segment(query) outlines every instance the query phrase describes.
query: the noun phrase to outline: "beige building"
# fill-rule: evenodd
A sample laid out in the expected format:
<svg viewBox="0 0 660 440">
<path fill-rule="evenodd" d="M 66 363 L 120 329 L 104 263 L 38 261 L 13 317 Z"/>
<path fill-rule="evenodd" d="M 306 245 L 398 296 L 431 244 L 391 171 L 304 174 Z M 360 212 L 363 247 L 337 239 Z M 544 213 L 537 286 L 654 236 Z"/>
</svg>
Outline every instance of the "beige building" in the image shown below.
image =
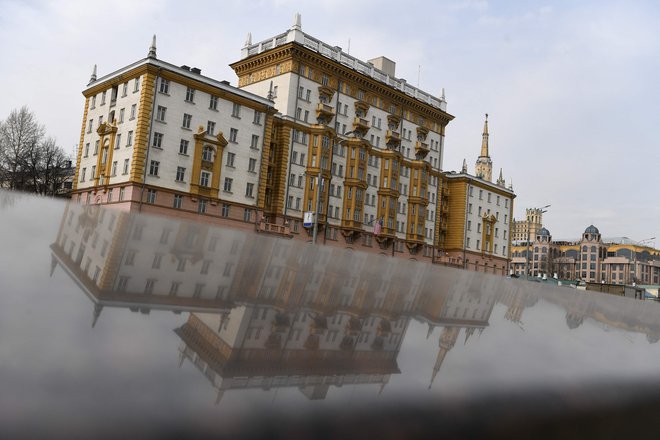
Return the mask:
<svg viewBox="0 0 660 440">
<path fill-rule="evenodd" d="M 539 208 L 527 208 L 526 213 L 525 220 L 513 220 L 512 241 L 515 242 L 533 240 L 537 235 L 543 226 L 542 223 L 542 218 L 543 210 Z"/>
</svg>

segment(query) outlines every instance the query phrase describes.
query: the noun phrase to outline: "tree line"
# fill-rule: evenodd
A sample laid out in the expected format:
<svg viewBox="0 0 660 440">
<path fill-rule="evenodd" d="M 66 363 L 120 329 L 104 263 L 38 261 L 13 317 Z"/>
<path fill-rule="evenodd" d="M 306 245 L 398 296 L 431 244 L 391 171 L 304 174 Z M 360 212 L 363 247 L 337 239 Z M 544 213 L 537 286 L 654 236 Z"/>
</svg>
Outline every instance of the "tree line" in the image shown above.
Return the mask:
<svg viewBox="0 0 660 440">
<path fill-rule="evenodd" d="M 54 138 L 47 136 L 45 127 L 38 122 L 34 113 L 25 106 L 19 109 L 14 109 L 5 120 L 0 121 L 0 188 L 24 191 L 45 195 L 60 195 L 68 192 L 65 187 L 70 186 L 73 174 L 73 170 L 70 159 L 62 148 L 58 146 Z"/>
</svg>

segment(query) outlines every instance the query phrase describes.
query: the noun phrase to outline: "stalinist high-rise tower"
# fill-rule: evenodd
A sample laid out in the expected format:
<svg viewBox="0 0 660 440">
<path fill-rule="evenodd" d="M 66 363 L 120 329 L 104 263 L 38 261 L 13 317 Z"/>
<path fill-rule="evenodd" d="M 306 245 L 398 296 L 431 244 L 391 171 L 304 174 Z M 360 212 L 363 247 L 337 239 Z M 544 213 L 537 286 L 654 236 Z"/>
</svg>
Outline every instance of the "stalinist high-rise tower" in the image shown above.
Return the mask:
<svg viewBox="0 0 660 440">
<path fill-rule="evenodd" d="M 489 135 L 488 132 L 488 114 L 486 114 L 485 117 L 484 127 L 482 137 L 482 142 L 481 153 L 476 162 L 475 172 L 476 176 L 481 178 L 487 181 L 492 182 L 492 161 L 489 155 L 488 142 Z"/>
</svg>

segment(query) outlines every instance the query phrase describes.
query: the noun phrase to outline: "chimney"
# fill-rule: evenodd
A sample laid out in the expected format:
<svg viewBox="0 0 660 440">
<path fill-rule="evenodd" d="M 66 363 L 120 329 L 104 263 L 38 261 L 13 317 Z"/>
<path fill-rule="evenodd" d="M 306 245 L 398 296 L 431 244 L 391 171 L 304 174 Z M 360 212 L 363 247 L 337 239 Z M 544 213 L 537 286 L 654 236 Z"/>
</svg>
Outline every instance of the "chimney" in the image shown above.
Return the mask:
<svg viewBox="0 0 660 440">
<path fill-rule="evenodd" d="M 194 67 L 190 69 L 191 72 L 197 74 L 201 74 L 201 69 Z"/>
</svg>

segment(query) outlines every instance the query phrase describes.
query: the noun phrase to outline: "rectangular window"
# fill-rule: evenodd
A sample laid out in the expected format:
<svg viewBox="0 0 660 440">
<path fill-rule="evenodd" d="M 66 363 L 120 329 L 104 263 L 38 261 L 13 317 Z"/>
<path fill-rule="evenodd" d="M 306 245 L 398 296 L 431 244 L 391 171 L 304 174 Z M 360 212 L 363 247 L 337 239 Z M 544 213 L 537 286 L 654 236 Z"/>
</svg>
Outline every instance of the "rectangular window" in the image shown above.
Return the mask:
<svg viewBox="0 0 660 440">
<path fill-rule="evenodd" d="M 136 115 L 137 104 L 133 104 L 131 107 L 130 120 L 131 120 L 135 119 Z"/>
<path fill-rule="evenodd" d="M 121 187 L 119 191 L 119 201 L 123 201 L 125 196 L 125 188 L 123 187 Z"/>
<path fill-rule="evenodd" d="M 147 203 L 151 204 L 155 204 L 156 200 L 156 190 L 152 189 L 148 189 L 147 196 Z"/>
<path fill-rule="evenodd" d="M 160 122 L 165 122 L 165 120 L 167 108 L 163 106 L 159 106 L 158 105 L 157 110 L 156 120 Z"/>
<path fill-rule="evenodd" d="M 210 98 L 209 108 L 213 110 L 217 110 L 218 101 L 218 97 L 216 96 L 211 95 Z"/>
<path fill-rule="evenodd" d="M 154 132 L 153 140 L 152 145 L 155 148 L 162 148 L 162 143 L 163 135 L 162 133 Z"/>
<path fill-rule="evenodd" d="M 207 124 L 207 134 L 212 135 L 214 135 L 215 127 L 216 126 L 215 122 L 211 121 L 208 121 Z"/>
<path fill-rule="evenodd" d="M 89 119 L 87 133 L 92 133 L 93 127 L 93 119 Z"/>
<path fill-rule="evenodd" d="M 126 97 L 127 95 L 128 86 L 128 82 L 124 82 L 122 88 L 122 97 Z"/>
<path fill-rule="evenodd" d="M 159 166 L 159 161 L 154 161 L 153 159 L 150 163 L 149 175 L 154 176 L 158 176 Z"/>
<path fill-rule="evenodd" d="M 258 135 L 252 135 L 250 148 L 254 149 L 258 149 L 259 137 Z"/>
<path fill-rule="evenodd" d="M 176 209 L 180 209 L 182 205 L 182 196 L 178 194 L 175 194 L 174 197 L 173 203 L 173 207 Z"/>
<path fill-rule="evenodd" d="M 205 199 L 200 199 L 198 205 L 198 211 L 200 214 L 204 214 L 206 212 L 207 204 L 207 200 Z"/>
<path fill-rule="evenodd" d="M 188 114 L 184 114 L 183 117 L 182 127 L 188 129 L 191 127 L 192 115 Z"/>
<path fill-rule="evenodd" d="M 227 155 L 227 161 L 226 165 L 229 167 L 234 167 L 235 155 L 234 153 L 230 152 L 228 152 Z"/>
<path fill-rule="evenodd" d="M 247 208 L 245 208 L 244 211 L 244 221 L 247 222 L 251 221 L 251 209 Z"/>
<path fill-rule="evenodd" d="M 256 166 L 257 160 L 254 158 L 250 158 L 249 161 L 248 171 L 251 172 L 256 172 Z"/>
<path fill-rule="evenodd" d="M 185 178 L 185 169 L 186 168 L 178 166 L 180 167 L 177 167 L 176 176 L 176 181 L 183 182 Z"/>
<path fill-rule="evenodd" d="M 232 112 L 232 114 L 231 114 L 233 117 L 240 118 L 240 113 L 241 105 L 237 103 L 233 103 Z"/>
<path fill-rule="evenodd" d="M 120 124 L 124 122 L 125 112 L 125 108 L 121 108 L 123 109 L 120 109 L 119 118 L 119 122 Z"/>
<path fill-rule="evenodd" d="M 179 154 L 187 155 L 188 154 L 188 150 L 189 142 L 188 140 L 181 139 L 180 143 Z"/>
<path fill-rule="evenodd" d="M 246 197 L 253 198 L 253 194 L 254 184 L 252 183 L 247 183 L 246 188 L 246 194 L 245 192 Z"/>
<path fill-rule="evenodd" d="M 115 145 L 115 149 L 119 149 L 121 141 L 121 134 L 117 134 L 116 136 Z"/>
<path fill-rule="evenodd" d="M 126 158 L 124 161 L 122 174 L 126 175 L 127 174 L 128 174 L 129 167 L 129 163 L 130 159 Z"/>
<path fill-rule="evenodd" d="M 80 174 L 80 182 L 85 182 L 86 167 L 83 167 Z"/>
<path fill-rule="evenodd" d="M 170 84 L 169 80 L 162 78 L 160 80 L 160 87 L 159 89 L 160 93 L 169 94 L 169 84 Z"/>
<path fill-rule="evenodd" d="M 132 146 L 133 138 L 133 131 L 128 131 L 127 136 L 127 141 L 126 146 L 128 147 Z"/>
<path fill-rule="evenodd" d="M 230 205 L 228 204 L 223 204 L 221 209 L 221 213 L 222 217 L 229 217 L 230 211 Z"/>
<path fill-rule="evenodd" d="M 92 179 L 96 178 L 96 166 L 92 166 L 91 168 L 91 172 L 90 179 Z"/>
<path fill-rule="evenodd" d="M 88 157 L 90 144 L 86 142 L 84 152 L 84 157 Z"/>
<path fill-rule="evenodd" d="M 140 77 L 136 77 L 134 81 L 134 88 L 133 92 L 135 93 L 139 91 L 140 87 Z"/>
<path fill-rule="evenodd" d="M 259 125 L 261 124 L 261 112 L 260 112 L 256 110 L 254 112 L 253 123 Z"/>
<path fill-rule="evenodd" d="M 233 180 L 232 178 L 226 178 L 225 177 L 223 190 L 226 192 L 231 192 Z"/>
<path fill-rule="evenodd" d="M 111 172 L 111 176 L 116 176 L 117 170 L 117 166 L 118 162 L 117 161 L 113 161 L 112 166 Z"/>
<path fill-rule="evenodd" d="M 200 180 L 200 186 L 205 187 L 209 187 L 210 177 L 210 173 L 206 171 L 201 171 Z"/>
<path fill-rule="evenodd" d="M 188 102 L 193 103 L 194 101 L 194 97 L 195 91 L 193 88 L 189 87 L 187 87 L 185 101 Z"/>
<path fill-rule="evenodd" d="M 238 129 L 234 128 L 231 128 L 230 130 L 230 134 L 229 141 L 234 143 L 238 143 L 237 142 Z"/>
</svg>

